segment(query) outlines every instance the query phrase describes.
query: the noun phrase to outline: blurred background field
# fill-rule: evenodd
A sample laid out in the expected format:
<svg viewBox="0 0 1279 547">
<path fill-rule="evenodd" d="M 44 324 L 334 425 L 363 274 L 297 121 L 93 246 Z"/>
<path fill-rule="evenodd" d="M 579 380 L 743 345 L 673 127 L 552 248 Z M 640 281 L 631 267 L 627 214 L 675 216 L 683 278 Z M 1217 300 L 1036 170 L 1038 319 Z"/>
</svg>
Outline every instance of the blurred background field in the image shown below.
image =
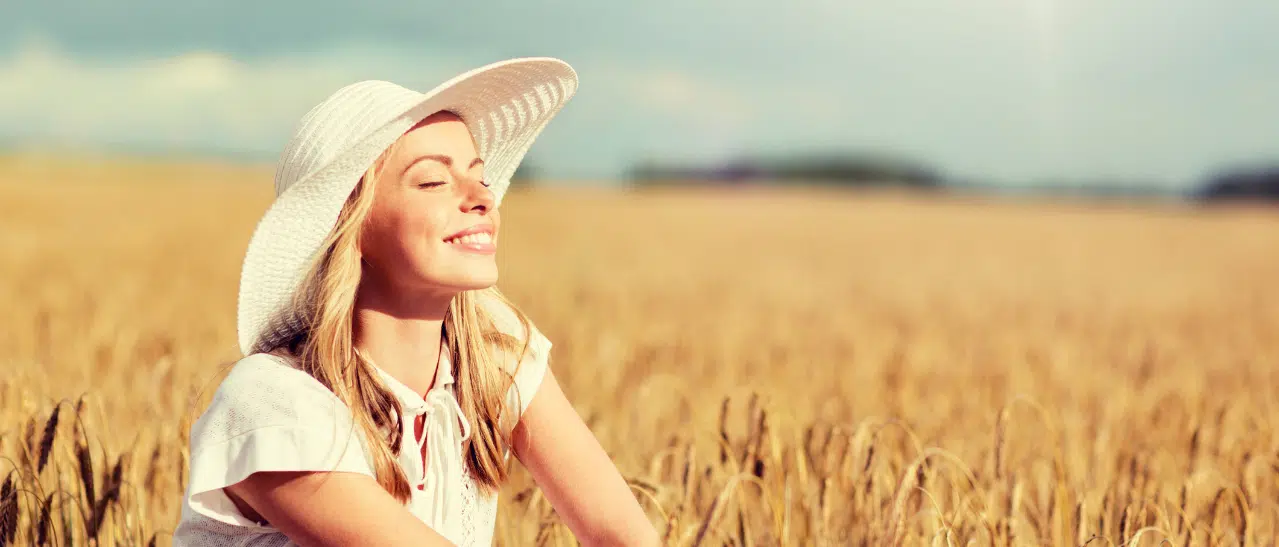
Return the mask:
<svg viewBox="0 0 1279 547">
<path fill-rule="evenodd" d="M 0 544 L 167 545 L 185 482 L 186 431 L 235 357 L 234 309 L 240 262 L 254 224 L 270 201 L 273 162 L 302 114 L 330 93 L 354 80 L 385 79 L 422 91 L 461 71 L 508 57 L 550 55 L 571 62 L 582 80 L 577 95 L 533 145 L 505 202 L 500 285 L 554 341 L 553 365 L 571 397 L 632 484 L 671 545 L 1275 545 L 1279 532 L 1279 168 L 1279 4 L 1271 0 L 1076 2 L 1062 0 L 737 1 L 482 3 L 125 0 L 111 3 L 19 2 L 0 9 L 0 535 Z M 502 494 L 500 545 L 573 543 L 522 471 Z"/>
<path fill-rule="evenodd" d="M 1116 542 L 1268 546 L 1279 531 L 1279 375 L 1279 292 L 1279 216 L 1265 209 L 1016 201 L 904 192 L 848 193 L 825 188 L 718 191 L 660 188 L 627 191 L 547 187 L 517 191 L 505 202 L 500 284 L 556 343 L 552 362 L 574 402 L 626 474 L 671 544 L 800 545 L 885 544 L 894 536 L 909 544 L 1079 544 L 1097 534 Z M 233 316 L 242 246 L 270 195 L 270 169 L 181 163 L 69 162 L 10 158 L 0 164 L 0 307 L 6 310 L 0 345 L 0 466 L 8 497 L 17 501 L 15 542 L 84 543 L 90 529 L 106 544 L 166 544 L 179 510 L 187 428 L 235 356 Z M 509 546 L 570 539 L 521 475 L 504 492 L 499 542 Z M 46 428 L 56 404 L 61 418 Z"/>
</svg>

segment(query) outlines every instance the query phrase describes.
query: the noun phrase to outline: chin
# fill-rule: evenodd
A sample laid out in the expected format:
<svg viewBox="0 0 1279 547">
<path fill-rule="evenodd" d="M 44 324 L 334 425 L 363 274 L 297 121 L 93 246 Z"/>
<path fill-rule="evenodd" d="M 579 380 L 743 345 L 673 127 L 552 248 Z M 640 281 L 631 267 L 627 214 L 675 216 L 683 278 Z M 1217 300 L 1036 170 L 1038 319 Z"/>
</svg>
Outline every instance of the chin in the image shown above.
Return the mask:
<svg viewBox="0 0 1279 547">
<path fill-rule="evenodd" d="M 418 289 L 459 293 L 467 291 L 483 290 L 494 286 L 497 282 L 498 276 L 496 271 L 459 271 L 455 270 L 450 272 L 421 272 L 409 284 L 416 288 L 411 290 L 418 290 Z"/>
<path fill-rule="evenodd" d="M 470 291 L 487 289 L 496 285 L 496 278 L 491 279 L 481 280 L 475 280 L 464 285 L 465 289 Z"/>
<path fill-rule="evenodd" d="M 496 272 L 487 273 L 480 274 L 469 275 L 457 280 L 455 285 L 465 290 L 481 290 L 489 288 L 493 286 L 497 283 L 498 279 Z"/>
</svg>

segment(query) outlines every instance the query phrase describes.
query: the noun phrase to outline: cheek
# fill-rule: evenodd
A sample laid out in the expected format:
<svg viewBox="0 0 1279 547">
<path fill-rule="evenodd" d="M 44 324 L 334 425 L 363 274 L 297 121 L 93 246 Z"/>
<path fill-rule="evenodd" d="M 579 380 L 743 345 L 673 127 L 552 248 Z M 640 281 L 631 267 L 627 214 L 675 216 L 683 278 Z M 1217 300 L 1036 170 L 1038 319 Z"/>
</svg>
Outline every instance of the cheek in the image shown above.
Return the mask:
<svg viewBox="0 0 1279 547">
<path fill-rule="evenodd" d="M 439 252 L 443 238 L 447 236 L 445 224 L 426 211 L 401 209 L 390 212 L 384 219 L 379 236 L 384 240 L 380 245 L 393 249 L 400 259 L 406 259 L 411 262 L 422 262 L 431 258 Z"/>
<path fill-rule="evenodd" d="M 404 214 L 400 208 L 383 203 L 376 203 L 365 220 L 361 240 L 366 257 L 374 261 L 383 263 L 400 261 L 405 258 L 406 244 L 418 239 L 412 236 L 414 218 Z"/>
<path fill-rule="evenodd" d="M 417 246 L 428 246 L 432 247 L 442 244 L 443 239 L 448 236 L 448 225 L 446 219 L 428 209 L 413 210 L 404 212 L 398 218 L 398 229 L 405 242 Z"/>
<path fill-rule="evenodd" d="M 367 256 L 389 268 L 392 264 L 413 264 L 412 269 L 419 270 L 430 265 L 444 246 L 443 240 L 450 232 L 449 219 L 445 208 L 423 196 L 397 194 L 393 195 L 383 194 L 381 201 L 376 201 L 366 221 L 363 237 Z"/>
</svg>

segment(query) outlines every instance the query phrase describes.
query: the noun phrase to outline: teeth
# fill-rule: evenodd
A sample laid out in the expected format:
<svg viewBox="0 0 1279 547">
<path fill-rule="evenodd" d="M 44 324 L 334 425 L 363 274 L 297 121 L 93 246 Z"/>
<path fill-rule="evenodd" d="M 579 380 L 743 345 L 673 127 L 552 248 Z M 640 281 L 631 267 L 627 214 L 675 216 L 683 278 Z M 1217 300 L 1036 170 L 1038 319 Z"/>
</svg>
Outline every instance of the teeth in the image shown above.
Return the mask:
<svg viewBox="0 0 1279 547">
<path fill-rule="evenodd" d="M 486 233 L 479 233 L 477 234 L 470 234 L 449 239 L 447 243 L 458 244 L 468 244 L 472 245 L 481 244 L 487 244 L 492 242 L 492 238 L 490 234 Z"/>
</svg>

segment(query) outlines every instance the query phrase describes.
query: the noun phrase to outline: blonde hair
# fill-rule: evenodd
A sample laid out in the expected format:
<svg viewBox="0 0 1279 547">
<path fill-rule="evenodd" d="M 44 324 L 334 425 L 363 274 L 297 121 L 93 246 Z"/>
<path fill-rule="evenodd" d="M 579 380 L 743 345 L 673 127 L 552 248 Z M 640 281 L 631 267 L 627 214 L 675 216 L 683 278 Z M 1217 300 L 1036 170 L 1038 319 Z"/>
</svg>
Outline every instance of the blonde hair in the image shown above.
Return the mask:
<svg viewBox="0 0 1279 547">
<path fill-rule="evenodd" d="M 396 460 L 403 436 L 402 409 L 398 401 L 381 380 L 372 364 L 355 351 L 353 336 L 355 299 L 363 272 L 359 245 L 361 228 L 371 208 L 376 181 L 386 161 L 399 146 L 398 140 L 375 161 L 350 194 L 336 223 L 295 295 L 293 307 L 305 327 L 278 345 L 273 351 L 287 350 L 303 370 L 327 387 L 353 412 L 357 432 L 363 436 L 378 483 L 403 504 L 411 498 L 410 483 Z M 449 304 L 443 327 L 444 346 L 453 365 L 455 395 L 472 432 L 464 448 L 464 458 L 477 486 L 486 492 L 494 492 L 508 477 L 505 456 L 511 444 L 510 436 L 520 407 L 508 408 L 505 396 L 513 382 L 514 371 L 507 372 L 506 359 L 521 362 L 529 347 L 531 328 L 528 318 L 492 286 L 486 289 L 460 292 Z M 485 298 L 509 307 L 523 328 L 523 348 L 518 339 L 499 330 L 483 303 Z"/>
</svg>

